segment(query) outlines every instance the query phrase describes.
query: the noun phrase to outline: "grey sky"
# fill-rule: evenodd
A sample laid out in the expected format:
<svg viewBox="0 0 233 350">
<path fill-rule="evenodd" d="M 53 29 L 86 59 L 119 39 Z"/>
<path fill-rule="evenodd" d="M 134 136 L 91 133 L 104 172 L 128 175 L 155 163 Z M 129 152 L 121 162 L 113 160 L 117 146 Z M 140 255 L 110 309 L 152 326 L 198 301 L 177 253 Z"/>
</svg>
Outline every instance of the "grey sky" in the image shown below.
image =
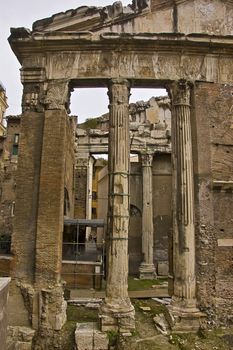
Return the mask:
<svg viewBox="0 0 233 350">
<path fill-rule="evenodd" d="M 21 114 L 21 104 L 22 86 L 20 82 L 20 76 L 19 72 L 20 66 L 7 41 L 10 34 L 10 27 L 26 27 L 31 29 L 32 23 L 35 21 L 72 8 L 76 8 L 83 5 L 94 6 L 104 6 L 110 4 L 115 1 L 107 0 L 41 0 L 37 1 L 29 0 L 8 0 L 1 3 L 0 20 L 0 79 L 5 87 L 7 92 L 9 107 L 6 114 Z M 106 94 L 106 90 L 102 89 L 81 89 L 72 93 L 71 108 L 72 114 L 78 114 L 81 120 L 89 117 L 99 115 L 107 111 L 108 101 Z M 142 99 L 146 100 L 156 93 L 152 90 L 132 90 L 131 102 Z M 125 5 L 131 2 L 129 0 L 124 0 L 121 2 Z M 159 94 L 164 94 L 164 91 L 160 91 Z"/>
</svg>

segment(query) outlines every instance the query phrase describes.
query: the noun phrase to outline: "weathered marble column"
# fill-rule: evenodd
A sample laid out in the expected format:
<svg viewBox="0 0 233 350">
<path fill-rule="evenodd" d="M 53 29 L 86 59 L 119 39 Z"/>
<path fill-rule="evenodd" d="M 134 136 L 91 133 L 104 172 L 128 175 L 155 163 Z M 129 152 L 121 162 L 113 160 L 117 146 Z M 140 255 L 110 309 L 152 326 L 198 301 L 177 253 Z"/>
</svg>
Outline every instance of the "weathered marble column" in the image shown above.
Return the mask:
<svg viewBox="0 0 233 350">
<path fill-rule="evenodd" d="M 146 153 L 141 155 L 143 186 L 143 201 L 142 224 L 142 245 L 143 261 L 140 266 L 140 279 L 151 279 L 155 278 L 155 267 L 153 261 L 153 255 L 154 243 L 153 245 L 154 238 L 153 215 L 153 199 L 152 195 L 153 191 L 152 186 L 152 170 L 153 154 Z"/>
<path fill-rule="evenodd" d="M 174 83 L 171 87 L 172 105 L 173 105 L 172 128 L 173 165 L 174 167 L 173 172 L 174 176 L 173 181 L 173 204 L 174 209 L 173 226 L 173 256 L 174 284 L 173 307 L 179 309 L 183 312 L 194 312 L 198 311 L 196 307 L 196 288 L 195 265 L 195 238 L 194 215 L 194 190 L 193 167 L 192 145 L 191 132 L 191 120 L 190 97 L 191 88 L 188 82 L 182 80 Z"/>
<path fill-rule="evenodd" d="M 109 97 L 110 101 L 109 110 L 109 119 L 110 123 L 109 134 L 109 195 L 108 214 L 107 271 L 108 269 L 107 277 L 106 296 L 104 304 L 102 308 L 102 330 L 109 330 L 114 329 L 123 332 L 134 328 L 134 309 L 130 301 L 128 294 L 128 241 L 129 219 L 129 161 L 130 155 L 129 132 L 129 81 L 122 79 L 113 79 L 109 85 Z"/>
<path fill-rule="evenodd" d="M 92 196 L 93 178 L 93 167 L 94 161 L 93 157 L 89 155 L 88 157 L 87 164 L 87 177 L 86 196 L 86 218 L 87 220 L 91 220 L 92 218 Z M 86 227 L 86 240 L 87 242 L 91 233 L 91 227 Z"/>
</svg>

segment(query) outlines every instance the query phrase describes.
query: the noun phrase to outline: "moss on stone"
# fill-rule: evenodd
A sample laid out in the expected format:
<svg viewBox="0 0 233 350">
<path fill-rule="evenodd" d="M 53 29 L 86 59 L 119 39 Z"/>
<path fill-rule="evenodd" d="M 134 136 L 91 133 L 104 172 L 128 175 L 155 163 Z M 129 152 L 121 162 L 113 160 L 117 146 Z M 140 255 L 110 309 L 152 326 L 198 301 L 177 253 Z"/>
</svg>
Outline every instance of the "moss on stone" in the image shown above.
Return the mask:
<svg viewBox="0 0 233 350">
<path fill-rule="evenodd" d="M 143 279 L 145 280 L 136 279 L 132 277 L 129 277 L 128 282 L 128 290 L 131 291 L 136 291 L 152 289 L 153 287 L 153 285 L 163 285 L 165 281 L 166 283 L 167 281 L 167 279 L 157 279 L 151 280 Z"/>
<path fill-rule="evenodd" d="M 84 306 L 68 305 L 67 310 L 67 320 L 70 321 L 81 322 L 79 323 L 86 322 L 97 322 L 99 318 L 98 315 L 98 310 L 94 309 L 90 309 Z"/>
<path fill-rule="evenodd" d="M 111 346 L 114 346 L 116 350 L 200 350 L 231 350 L 233 343 L 233 328 L 221 328 L 213 330 L 206 330 L 202 331 L 197 334 L 177 334 L 173 333 L 168 336 L 161 335 L 156 329 L 154 324 L 153 319 L 157 314 L 166 313 L 166 307 L 158 303 L 151 299 L 134 299 L 133 302 L 135 308 L 136 318 L 136 328 L 131 337 L 123 338 L 118 336 L 118 332 L 108 332 L 108 336 Z M 77 322 L 94 322 L 98 321 L 98 310 L 92 309 L 82 306 L 68 305 L 67 312 L 67 321 L 62 330 L 62 350 L 72 350 L 76 349 L 75 344 L 75 339 L 74 335 Z M 143 311 L 140 307 L 150 307 L 150 311 Z"/>
</svg>

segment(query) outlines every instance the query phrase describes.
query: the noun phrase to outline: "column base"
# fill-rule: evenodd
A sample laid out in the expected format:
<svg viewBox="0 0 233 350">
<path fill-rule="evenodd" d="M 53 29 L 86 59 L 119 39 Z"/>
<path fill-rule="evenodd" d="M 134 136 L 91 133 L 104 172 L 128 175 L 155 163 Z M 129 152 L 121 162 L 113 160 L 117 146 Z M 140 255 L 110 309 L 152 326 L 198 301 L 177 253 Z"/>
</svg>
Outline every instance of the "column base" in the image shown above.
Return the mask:
<svg viewBox="0 0 233 350">
<path fill-rule="evenodd" d="M 122 333 L 128 333 L 132 332 L 135 328 L 135 310 L 129 299 L 126 303 L 122 304 L 122 301 L 116 300 L 112 300 L 110 301 L 105 301 L 101 307 L 100 315 L 101 325 L 101 331 L 105 331 L 104 332 L 113 330 Z"/>
<path fill-rule="evenodd" d="M 177 300 L 173 300 L 171 305 L 167 307 L 171 315 L 172 323 L 171 325 L 172 331 L 179 333 L 185 333 L 183 332 L 191 333 L 195 333 L 199 330 L 202 323 L 206 317 L 206 315 L 197 308 L 196 305 L 195 301 L 190 302 L 190 306 L 182 300 L 181 301 Z"/>
<path fill-rule="evenodd" d="M 139 270 L 139 278 L 142 279 L 155 279 L 157 277 L 156 274 L 155 268 L 154 264 L 151 264 L 141 263 Z"/>
</svg>

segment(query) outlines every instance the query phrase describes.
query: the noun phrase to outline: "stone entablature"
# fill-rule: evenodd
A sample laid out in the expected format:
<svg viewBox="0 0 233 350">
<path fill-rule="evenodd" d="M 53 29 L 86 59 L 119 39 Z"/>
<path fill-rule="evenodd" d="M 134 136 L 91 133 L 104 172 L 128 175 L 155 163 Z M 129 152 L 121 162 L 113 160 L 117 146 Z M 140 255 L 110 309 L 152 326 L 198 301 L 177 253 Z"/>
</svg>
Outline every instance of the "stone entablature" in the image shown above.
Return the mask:
<svg viewBox="0 0 233 350">
<path fill-rule="evenodd" d="M 135 17 L 138 13 L 145 9 L 149 10 L 149 0 L 134 0 L 131 4 L 127 6 L 123 6 L 121 1 L 116 1 L 111 5 L 103 7 L 99 7 L 91 6 L 93 7 L 84 6 L 74 9 L 68 10 L 64 13 L 65 12 L 58 13 L 48 18 L 37 21 L 33 23 L 33 31 L 41 31 L 62 30 L 65 28 L 70 31 L 79 29 L 85 27 L 86 31 L 87 30 L 94 27 L 98 30 L 100 27 L 105 26 L 106 27 L 115 23 L 124 21 L 130 18 Z"/>
<path fill-rule="evenodd" d="M 118 22 L 117 17 L 121 12 L 121 3 L 115 2 L 116 18 L 108 23 L 99 22 L 99 26 L 93 19 L 71 23 L 72 11 L 67 14 L 67 21 L 63 14 L 55 17 L 49 22 L 35 25 L 32 32 L 24 28 L 12 29 L 9 41 L 22 66 L 23 105 L 21 154 L 19 158 L 17 197 L 19 201 L 16 209 L 15 228 L 13 238 L 15 296 L 9 300 L 16 302 L 21 300 L 20 320 L 13 317 L 14 323 L 25 323 L 42 332 L 44 338 L 38 333 L 37 341 L 44 347 L 55 348 L 53 338 L 44 334 L 53 335 L 62 325 L 65 315 L 62 301 L 61 268 L 61 251 L 63 219 L 64 180 L 65 164 L 64 160 L 66 139 L 65 132 L 70 93 L 74 87 L 109 87 L 111 121 L 112 121 L 110 158 L 111 190 L 115 193 L 128 195 L 127 191 L 128 169 L 126 158 L 130 150 L 128 146 L 129 137 L 115 121 L 128 116 L 128 105 L 126 87 L 163 87 L 167 89 L 171 97 L 175 131 L 172 135 L 172 150 L 182 151 L 173 163 L 173 192 L 180 200 L 179 207 L 174 202 L 173 231 L 172 243 L 174 252 L 170 270 L 174 283 L 171 292 L 179 321 L 189 320 L 192 330 L 199 326 L 197 308 L 206 311 L 208 318 L 224 324 L 230 321 L 226 317 L 232 313 L 232 280 L 229 272 L 231 264 L 230 249 L 216 245 L 219 239 L 227 239 L 231 231 L 232 208 L 229 193 L 212 191 L 211 185 L 213 181 L 232 180 L 232 128 L 228 127 L 232 116 L 232 89 L 233 77 L 232 60 L 233 50 L 232 23 L 233 0 L 180 0 L 175 1 L 151 0 L 152 2 L 134 1 L 132 9 L 140 11 Z M 103 312 L 109 326 L 118 328 L 116 322 L 120 314 L 120 322 L 127 330 L 133 327 L 133 310 L 129 302 L 125 280 L 127 270 L 126 259 L 126 244 L 122 244 L 123 249 L 122 262 L 119 253 L 120 244 L 115 238 L 127 238 L 128 229 L 123 226 L 117 234 L 112 232 L 113 247 L 117 247 L 117 254 L 111 256 L 114 273 L 107 287 L 109 299 Z M 119 213 L 115 213 L 111 223 L 117 223 L 116 227 L 120 227 L 124 220 L 121 210 L 127 206 L 126 201 L 118 200 Z M 179 101 L 176 87 L 188 86 L 185 103 Z M 115 272 L 119 273 L 119 285 L 114 296 Z M 113 166 L 126 178 L 119 181 Z M 123 154 L 122 162 L 113 158 L 113 154 Z M 60 19 L 63 24 L 57 28 L 54 20 Z M 116 260 L 120 260 L 121 272 L 116 269 Z M 116 141 L 121 142 L 124 147 L 120 148 Z M 113 199 L 109 197 L 109 209 Z M 32 286 L 36 294 L 30 294 Z M 29 285 L 25 292 L 24 283 Z M 128 219 L 127 209 L 125 223 Z"/>
<path fill-rule="evenodd" d="M 10 42 L 17 55 L 23 49 L 23 70 L 31 69 L 31 74 L 24 78 L 23 83 L 31 83 L 31 79 L 34 69 L 44 68 L 44 81 L 56 80 L 57 84 L 63 84 L 68 79 L 64 79 L 64 72 L 72 83 L 69 87 L 87 86 L 91 87 L 95 86 L 100 87 L 105 86 L 111 76 L 116 76 L 120 74 L 130 80 L 132 79 L 135 87 L 141 86 L 154 87 L 164 85 L 170 81 L 174 81 L 180 78 L 192 81 L 202 81 L 214 83 L 227 83 L 233 80 L 231 60 L 233 41 L 232 37 L 195 34 L 188 35 L 176 33 L 171 34 L 167 33 L 153 34 L 146 33 L 140 34 L 106 33 L 96 36 L 92 32 L 70 33 L 65 32 L 39 33 L 33 33 L 25 29 L 16 29 L 12 28 Z M 43 105 L 46 84 L 32 84 L 31 88 L 40 90 L 39 99 Z M 45 54 L 38 52 L 39 43 L 43 44 L 44 50 L 52 51 L 45 61 Z M 118 49 L 120 41 L 122 45 L 122 50 Z M 23 36 L 22 40 L 18 40 L 19 35 Z"/>
</svg>

